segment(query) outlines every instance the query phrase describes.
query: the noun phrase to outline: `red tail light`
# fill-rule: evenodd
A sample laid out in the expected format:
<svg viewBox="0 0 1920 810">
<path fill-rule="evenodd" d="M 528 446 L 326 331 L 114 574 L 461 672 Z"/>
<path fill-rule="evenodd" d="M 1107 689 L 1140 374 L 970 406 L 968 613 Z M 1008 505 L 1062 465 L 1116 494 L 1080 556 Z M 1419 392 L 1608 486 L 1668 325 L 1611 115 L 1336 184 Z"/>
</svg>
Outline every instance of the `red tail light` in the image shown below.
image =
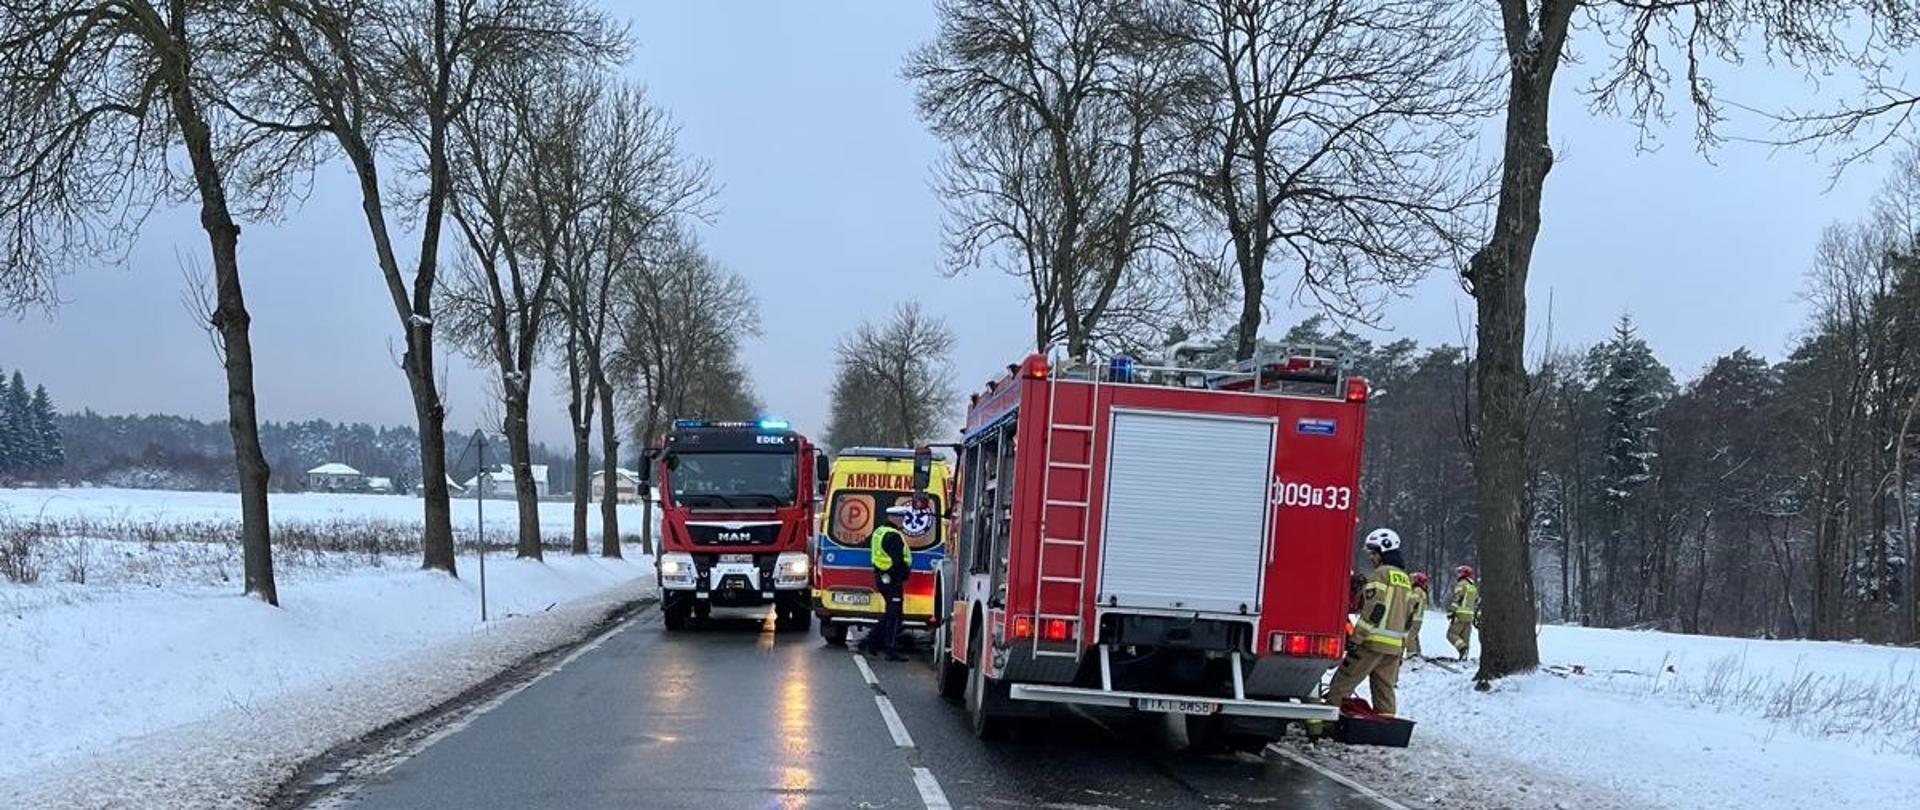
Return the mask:
<svg viewBox="0 0 1920 810">
<path fill-rule="evenodd" d="M 1034 634 L 1033 618 L 1028 616 L 1016 616 L 1013 621 L 1013 637 L 1018 640 L 1024 640 L 1031 639 Z"/>
<path fill-rule="evenodd" d="M 1271 638 L 1270 647 L 1272 652 L 1298 657 L 1339 658 L 1343 655 L 1343 642 L 1340 636 L 1284 633 L 1274 633 Z"/>
<path fill-rule="evenodd" d="M 1043 621 L 1042 626 L 1042 638 L 1047 641 L 1066 641 L 1071 638 L 1072 622 L 1067 620 L 1054 618 Z"/>
</svg>

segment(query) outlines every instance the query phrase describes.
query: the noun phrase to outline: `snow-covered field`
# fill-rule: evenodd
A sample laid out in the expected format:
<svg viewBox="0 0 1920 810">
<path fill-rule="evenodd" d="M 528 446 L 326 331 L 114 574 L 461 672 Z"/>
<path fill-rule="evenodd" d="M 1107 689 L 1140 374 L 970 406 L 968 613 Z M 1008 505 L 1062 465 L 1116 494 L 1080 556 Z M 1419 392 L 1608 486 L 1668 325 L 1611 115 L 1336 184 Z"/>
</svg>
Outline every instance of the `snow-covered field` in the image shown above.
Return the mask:
<svg viewBox="0 0 1920 810">
<path fill-rule="evenodd" d="M 626 561 L 550 553 L 544 564 L 495 553 L 486 566 L 490 623 L 479 622 L 478 558 L 468 553 L 458 559 L 460 579 L 417 570 L 417 552 L 314 552 L 290 557 L 279 567 L 280 608 L 238 595 L 239 550 L 220 542 L 63 538 L 81 542 L 90 567 L 85 585 L 46 570 L 36 585 L 0 583 L 0 781 L 0 806 L 35 806 L 55 798 L 81 805 L 114 804 L 126 789 L 201 798 L 210 790 L 237 797 L 283 776 L 297 760 L 455 694 L 521 657 L 577 634 L 619 603 L 651 589 L 651 561 L 629 544 Z M 115 490 L 0 490 L 0 522 L 63 521 L 68 525 L 217 525 L 238 520 L 235 495 Z M 406 496 L 274 495 L 276 529 L 384 525 L 404 538 L 419 521 L 420 501 Z M 541 504 L 547 534 L 565 534 L 572 525 L 568 503 Z M 512 502 L 486 503 L 489 534 L 511 531 Z M 472 511 L 456 509 L 458 526 L 472 527 Z M 203 774 L 182 763 L 214 762 Z M 275 737 L 259 743 L 263 728 Z"/>
<path fill-rule="evenodd" d="M 1498 681 L 1488 694 L 1473 691 L 1471 664 L 1453 669 L 1416 663 L 1402 673 L 1399 712 L 1419 722 L 1411 749 L 1317 749 L 1363 780 L 1387 787 L 1410 805 L 1483 808 L 1578 807 L 1728 808 L 1871 805 L 1920 791 L 1920 650 L 1825 642 L 1748 640 L 1649 632 L 1549 626 L 1539 631 L 1544 672 Z M 1434 613 L 1423 623 L 1422 644 L 1427 653 L 1447 651 L 1444 618 Z"/>
<path fill-rule="evenodd" d="M 73 488 L 69 489 L 0 489 L 0 517 L 61 519 L 78 517 L 95 520 L 182 523 L 237 520 L 238 500 L 234 493 L 104 488 Z M 269 508 L 274 524 L 322 524 L 344 519 L 388 523 L 421 523 L 421 499 L 407 495 L 303 493 L 277 493 L 269 496 Z M 510 499 L 487 499 L 480 505 L 470 498 L 454 500 L 453 518 L 456 529 L 471 531 L 482 516 L 490 533 L 510 531 L 517 517 L 516 503 Z M 571 503 L 563 501 L 541 501 L 539 507 L 542 524 L 550 534 L 571 530 Z M 619 506 L 623 526 L 637 526 L 640 510 L 636 504 Z M 598 536 L 598 503 L 591 505 L 589 529 Z"/>
</svg>

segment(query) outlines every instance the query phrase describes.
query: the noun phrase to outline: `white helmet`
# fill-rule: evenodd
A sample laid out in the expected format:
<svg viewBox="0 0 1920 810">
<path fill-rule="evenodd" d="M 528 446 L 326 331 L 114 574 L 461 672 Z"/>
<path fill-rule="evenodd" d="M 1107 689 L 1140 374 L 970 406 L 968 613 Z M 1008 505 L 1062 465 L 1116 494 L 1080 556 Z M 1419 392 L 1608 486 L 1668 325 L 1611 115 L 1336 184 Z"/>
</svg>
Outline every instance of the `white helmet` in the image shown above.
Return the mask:
<svg viewBox="0 0 1920 810">
<path fill-rule="evenodd" d="M 1366 537 L 1364 543 L 1366 550 L 1383 553 L 1399 550 L 1401 543 L 1400 537 L 1394 530 L 1387 528 L 1379 528 L 1369 533 Z"/>
</svg>

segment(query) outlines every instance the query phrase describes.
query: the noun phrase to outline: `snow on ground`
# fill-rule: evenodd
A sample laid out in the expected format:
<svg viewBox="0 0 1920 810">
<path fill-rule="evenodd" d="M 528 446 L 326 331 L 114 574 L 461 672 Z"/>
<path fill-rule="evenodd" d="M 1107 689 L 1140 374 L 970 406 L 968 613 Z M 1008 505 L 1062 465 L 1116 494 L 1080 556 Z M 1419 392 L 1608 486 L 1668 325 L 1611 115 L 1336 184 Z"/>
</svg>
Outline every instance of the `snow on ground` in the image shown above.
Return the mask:
<svg viewBox="0 0 1920 810">
<path fill-rule="evenodd" d="M 305 758 L 451 697 L 521 658 L 577 636 L 611 610 L 652 590 L 652 561 L 628 544 L 625 561 L 550 553 L 545 564 L 494 553 L 486 565 L 489 623 L 479 622 L 479 559 L 470 553 L 458 558 L 459 578 L 418 570 L 418 553 L 309 552 L 279 566 L 280 608 L 237 594 L 238 550 L 220 542 L 89 540 L 83 554 L 93 567 L 84 585 L 47 570 L 38 585 L 0 583 L 0 781 L 0 806 L 149 806 L 251 803 Z M 238 518 L 233 494 L 103 490 L 0 490 L 0 528 L 10 521 L 59 520 L 80 523 L 220 524 Z M 420 500 L 396 495 L 274 495 L 275 527 L 349 527 L 391 521 L 405 538 L 419 521 Z M 568 503 L 541 504 L 548 534 L 564 534 L 572 524 Z M 511 531 L 512 503 L 488 501 L 487 523 Z"/>
<path fill-rule="evenodd" d="M 1400 713 L 1420 723 L 1407 750 L 1318 746 L 1316 755 L 1412 804 L 1436 807 L 1582 807 L 1744 808 L 1762 806 L 1860 806 L 1920 791 L 1920 650 L 1825 642 L 1747 640 L 1662 633 L 1547 626 L 1539 634 L 1545 672 L 1497 681 L 1489 694 L 1472 691 L 1472 664 L 1450 668 L 1419 662 L 1402 671 Z M 1423 623 L 1422 644 L 1427 653 L 1447 652 L 1444 618 L 1434 613 Z"/>
<path fill-rule="evenodd" d="M 96 521 L 178 523 L 237 520 L 239 499 L 235 493 L 107 488 L 74 488 L 66 489 L 0 489 L 0 516 L 25 520 L 82 518 Z M 415 524 L 422 522 L 422 499 L 408 495 L 325 493 L 276 493 L 269 495 L 269 513 L 274 524 L 301 523 L 311 524 L 347 520 Z M 471 530 L 483 516 L 490 533 L 512 529 L 518 516 L 515 500 L 490 498 L 479 504 L 471 497 L 454 499 L 452 513 L 455 529 Z M 572 510 L 570 501 L 541 501 L 538 508 L 543 526 L 551 533 L 570 531 Z M 618 508 L 622 526 L 638 526 L 640 506 L 625 503 Z M 589 533 L 599 535 L 598 503 L 590 505 Z"/>
</svg>

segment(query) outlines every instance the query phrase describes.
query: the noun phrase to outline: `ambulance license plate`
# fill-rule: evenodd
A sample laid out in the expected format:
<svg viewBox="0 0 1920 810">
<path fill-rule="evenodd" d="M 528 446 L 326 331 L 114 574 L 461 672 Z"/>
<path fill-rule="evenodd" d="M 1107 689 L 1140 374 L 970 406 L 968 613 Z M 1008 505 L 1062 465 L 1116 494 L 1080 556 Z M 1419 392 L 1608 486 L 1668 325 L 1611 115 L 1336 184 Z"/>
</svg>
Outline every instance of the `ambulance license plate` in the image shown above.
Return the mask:
<svg viewBox="0 0 1920 810">
<path fill-rule="evenodd" d="M 749 564 L 753 562 L 753 554 L 721 554 L 718 558 L 718 562 L 723 563 L 747 563 Z"/>
<path fill-rule="evenodd" d="M 858 592 L 832 592 L 831 598 L 832 603 L 841 605 L 858 606 L 867 606 L 871 604 L 871 594 Z"/>
<path fill-rule="evenodd" d="M 1139 711 L 1189 715 L 1210 715 L 1219 713 L 1220 706 L 1218 702 L 1153 698 L 1135 698 L 1134 707 Z"/>
</svg>

